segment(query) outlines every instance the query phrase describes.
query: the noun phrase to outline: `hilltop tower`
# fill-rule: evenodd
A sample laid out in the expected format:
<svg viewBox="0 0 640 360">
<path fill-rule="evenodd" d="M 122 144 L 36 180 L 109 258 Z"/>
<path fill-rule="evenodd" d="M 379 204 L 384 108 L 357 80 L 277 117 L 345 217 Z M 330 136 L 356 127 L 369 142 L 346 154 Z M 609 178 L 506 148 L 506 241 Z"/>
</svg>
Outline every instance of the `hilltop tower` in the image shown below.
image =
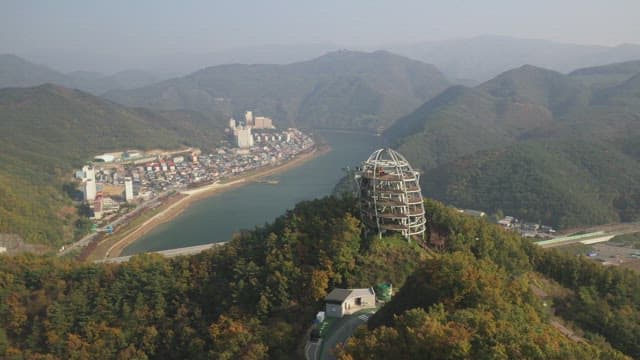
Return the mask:
<svg viewBox="0 0 640 360">
<path fill-rule="evenodd" d="M 358 197 L 361 221 L 370 229 L 377 232 L 380 236 L 387 232 L 398 232 L 408 240 L 412 237 L 419 237 L 424 239 L 425 223 L 425 214 L 423 200 L 419 183 L 419 172 L 414 170 L 406 159 L 396 151 L 387 148 L 377 150 L 370 155 L 356 174 L 356 181 L 358 185 Z"/>
</svg>

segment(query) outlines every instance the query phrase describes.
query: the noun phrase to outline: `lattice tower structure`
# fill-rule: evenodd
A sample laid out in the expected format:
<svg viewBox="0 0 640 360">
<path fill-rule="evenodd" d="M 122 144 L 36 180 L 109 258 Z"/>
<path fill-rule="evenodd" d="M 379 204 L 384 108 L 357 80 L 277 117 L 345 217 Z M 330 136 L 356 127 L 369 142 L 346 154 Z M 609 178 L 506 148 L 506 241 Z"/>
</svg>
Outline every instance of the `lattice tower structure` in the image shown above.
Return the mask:
<svg viewBox="0 0 640 360">
<path fill-rule="evenodd" d="M 388 232 L 398 232 L 408 240 L 415 236 L 424 239 L 425 225 L 425 211 L 419 181 L 419 172 L 413 169 L 407 160 L 399 153 L 391 149 L 379 149 L 371 154 L 356 174 L 356 181 L 358 185 L 358 199 L 360 210 L 361 221 L 370 229 L 381 235 Z"/>
</svg>

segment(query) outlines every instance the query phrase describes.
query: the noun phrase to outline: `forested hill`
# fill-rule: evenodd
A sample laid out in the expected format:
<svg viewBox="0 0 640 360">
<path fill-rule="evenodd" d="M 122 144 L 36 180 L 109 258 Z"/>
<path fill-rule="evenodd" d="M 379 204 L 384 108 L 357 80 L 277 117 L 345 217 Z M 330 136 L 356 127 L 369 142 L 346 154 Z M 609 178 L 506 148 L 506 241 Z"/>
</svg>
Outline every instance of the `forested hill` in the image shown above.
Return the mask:
<svg viewBox="0 0 640 360">
<path fill-rule="evenodd" d="M 540 221 L 560 227 L 640 219 L 640 188 L 637 176 L 640 172 L 640 152 L 634 150 L 640 139 L 640 68 L 633 62 L 577 71 L 569 75 L 530 66 L 524 66 L 504 73 L 474 88 L 458 86 L 449 89 L 420 107 L 413 113 L 397 121 L 386 133 L 409 160 L 423 172 L 423 190 L 427 195 L 461 207 L 477 208 L 490 212 L 501 211 L 531 221 Z"/>
<path fill-rule="evenodd" d="M 640 325 L 640 279 L 637 274 L 540 249 L 516 235 L 488 223 L 464 216 L 436 202 L 427 201 L 429 238 L 445 239 L 446 249 L 441 253 L 429 252 L 398 237 L 363 237 L 354 199 L 327 198 L 300 203 L 272 223 L 241 234 L 226 245 L 194 256 L 166 259 L 156 255 L 140 255 L 123 264 L 84 264 L 67 260 L 29 256 L 0 258 L 0 357 L 11 359 L 48 357 L 52 359 L 86 358 L 195 359 L 299 359 L 308 336 L 306 332 L 316 312 L 323 309 L 323 298 L 335 287 L 366 287 L 390 281 L 400 292 L 371 319 L 372 331 L 361 330 L 338 355 L 344 359 L 478 358 L 583 359 L 625 359 L 625 355 L 640 356 L 636 335 Z M 571 339 L 557 329 L 560 319 L 583 339 Z"/>
<path fill-rule="evenodd" d="M 0 89 L 0 183 L 0 233 L 17 233 L 27 241 L 49 244 L 59 244 L 64 240 L 72 240 L 75 218 L 73 208 L 69 211 L 70 202 L 63 190 L 63 183 L 70 180 L 73 168 L 80 166 L 97 154 L 128 148 L 177 148 L 189 145 L 212 146 L 221 138 L 224 120 L 220 118 L 205 118 L 189 114 L 175 113 L 155 114 L 149 111 L 126 108 L 86 93 L 53 85 L 44 85 L 31 88 L 12 88 Z"/>
<path fill-rule="evenodd" d="M 221 111 L 240 116 L 246 110 L 253 110 L 258 114 L 272 117 L 282 126 L 294 125 L 302 127 L 376 130 L 388 127 L 394 120 L 408 113 L 446 88 L 450 84 L 434 66 L 382 51 L 367 53 L 342 50 L 330 53 L 313 60 L 285 65 L 223 65 L 206 68 L 186 76 L 133 90 L 109 92 L 107 97 L 122 104 L 167 110 L 186 109 L 204 112 Z"/>
<path fill-rule="evenodd" d="M 54 83 L 64 85 L 68 82 L 68 78 L 63 74 L 44 66 L 31 63 L 17 56 L 9 54 L 0 54 L 0 88 L 13 87 L 27 87 L 39 85 L 46 83 Z"/>
<path fill-rule="evenodd" d="M 640 60 L 634 60 L 636 61 L 631 61 L 606 65 L 579 69 L 572 71 L 569 76 L 587 85 L 601 88 L 618 85 L 628 80 L 632 77 L 640 73 Z"/>
</svg>

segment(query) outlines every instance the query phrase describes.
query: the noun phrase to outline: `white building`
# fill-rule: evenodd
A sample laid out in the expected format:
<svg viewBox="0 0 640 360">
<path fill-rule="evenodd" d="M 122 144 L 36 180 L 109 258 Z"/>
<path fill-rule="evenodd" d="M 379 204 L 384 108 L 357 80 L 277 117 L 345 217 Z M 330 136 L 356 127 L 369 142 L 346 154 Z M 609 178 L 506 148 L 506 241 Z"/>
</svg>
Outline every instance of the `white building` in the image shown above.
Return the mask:
<svg viewBox="0 0 640 360">
<path fill-rule="evenodd" d="M 133 200 L 134 199 L 133 186 L 132 178 L 130 177 L 125 177 L 124 183 L 125 185 L 125 201 L 129 202 Z"/>
<path fill-rule="evenodd" d="M 364 309 L 375 308 L 376 306 L 376 296 L 373 288 L 363 289 L 345 289 L 335 288 L 325 297 L 325 312 L 327 317 L 341 318 L 345 315 L 349 315 Z"/>
<path fill-rule="evenodd" d="M 83 191 L 84 195 L 84 199 L 86 202 L 90 202 L 95 200 L 97 191 L 96 190 L 96 184 L 95 179 L 87 179 L 84 183 L 84 187 Z"/>
<path fill-rule="evenodd" d="M 102 154 L 104 155 L 99 155 L 94 157 L 94 161 L 101 162 L 112 162 L 115 160 L 115 156 L 111 154 Z"/>
<path fill-rule="evenodd" d="M 251 128 L 247 126 L 248 127 L 238 127 L 237 130 L 236 134 L 237 146 L 240 148 L 249 148 L 253 146 L 254 145 L 254 141 L 253 136 L 251 132 Z"/>
<path fill-rule="evenodd" d="M 245 122 L 247 126 L 251 126 L 255 124 L 254 123 L 253 115 L 252 111 L 246 111 L 245 114 Z"/>
<path fill-rule="evenodd" d="M 84 196 L 84 200 L 87 202 L 91 202 L 95 199 L 97 191 L 96 187 L 95 172 L 95 167 L 88 165 L 84 165 L 81 171 L 82 173 L 82 189 Z"/>
<path fill-rule="evenodd" d="M 229 123 L 229 128 L 234 129 L 236 128 L 236 120 L 234 118 L 230 118 Z"/>
<path fill-rule="evenodd" d="M 85 181 L 89 179 L 96 181 L 95 180 L 95 171 L 94 167 L 89 165 L 85 165 L 82 169 L 83 176 L 82 180 Z"/>
</svg>

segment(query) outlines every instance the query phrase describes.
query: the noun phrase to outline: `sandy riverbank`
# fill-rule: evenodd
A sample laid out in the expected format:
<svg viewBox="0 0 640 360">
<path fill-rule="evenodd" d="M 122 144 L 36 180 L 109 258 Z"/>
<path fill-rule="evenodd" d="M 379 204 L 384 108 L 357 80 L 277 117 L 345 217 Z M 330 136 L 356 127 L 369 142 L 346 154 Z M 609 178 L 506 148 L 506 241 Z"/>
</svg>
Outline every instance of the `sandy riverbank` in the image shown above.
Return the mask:
<svg viewBox="0 0 640 360">
<path fill-rule="evenodd" d="M 327 145 L 322 147 L 300 155 L 293 159 L 283 164 L 252 171 L 247 174 L 223 183 L 216 183 L 198 188 L 182 191 L 182 197 L 173 202 L 160 212 L 143 223 L 110 247 L 104 256 L 105 259 L 119 256 L 125 248 L 159 225 L 167 222 L 173 219 L 192 204 L 197 201 L 213 196 L 222 192 L 231 190 L 249 183 L 254 180 L 267 176 L 278 174 L 298 166 L 319 156 L 325 154 L 331 150 Z"/>
</svg>

